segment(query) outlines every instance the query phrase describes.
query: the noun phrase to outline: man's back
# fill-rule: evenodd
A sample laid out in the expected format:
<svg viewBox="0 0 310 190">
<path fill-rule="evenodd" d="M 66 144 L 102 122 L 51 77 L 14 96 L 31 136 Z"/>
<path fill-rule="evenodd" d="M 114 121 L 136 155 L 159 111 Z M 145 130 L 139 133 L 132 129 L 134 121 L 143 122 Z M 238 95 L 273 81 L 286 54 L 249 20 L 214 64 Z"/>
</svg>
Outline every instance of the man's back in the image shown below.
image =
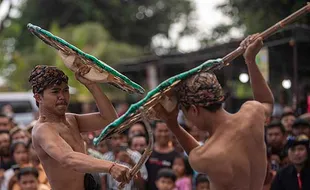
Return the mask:
<svg viewBox="0 0 310 190">
<path fill-rule="evenodd" d="M 245 190 L 261 190 L 264 180 L 266 172 L 266 148 L 264 142 L 264 112 L 251 103 L 247 103 L 242 106 L 241 110 L 219 125 L 215 132 L 207 142 L 203 146 L 192 151 L 190 155 L 190 162 L 194 169 L 201 172 L 206 172 L 210 178 L 212 190 L 232 189 Z"/>
<path fill-rule="evenodd" d="M 60 136 L 74 151 L 84 153 L 84 146 L 83 141 L 78 130 L 77 125 L 75 121 L 72 117 L 67 117 L 67 124 L 61 123 L 37 123 L 33 130 L 33 144 L 34 148 L 38 155 L 41 161 L 45 171 L 49 179 L 49 181 L 53 190 L 72 189 L 80 190 L 84 189 L 84 174 L 70 169 L 66 168 L 53 158 L 44 151 L 36 137 L 37 134 L 40 130 L 40 128 L 47 128 L 50 132 L 59 134 Z"/>
</svg>

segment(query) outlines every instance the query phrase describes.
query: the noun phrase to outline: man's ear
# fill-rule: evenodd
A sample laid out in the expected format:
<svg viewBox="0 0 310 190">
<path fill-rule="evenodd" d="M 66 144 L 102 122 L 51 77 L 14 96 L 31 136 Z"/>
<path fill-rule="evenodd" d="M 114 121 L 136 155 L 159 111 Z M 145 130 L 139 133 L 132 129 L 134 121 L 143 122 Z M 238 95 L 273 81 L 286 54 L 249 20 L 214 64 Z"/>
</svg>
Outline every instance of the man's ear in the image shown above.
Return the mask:
<svg viewBox="0 0 310 190">
<path fill-rule="evenodd" d="M 198 116 L 199 114 L 199 110 L 197 106 L 193 105 L 191 105 L 189 109 L 191 115 L 192 114 L 194 116 Z"/>
<path fill-rule="evenodd" d="M 33 94 L 35 95 L 33 96 L 38 103 L 40 103 L 42 101 L 42 97 L 39 93 L 35 93 L 37 94 Z"/>
</svg>

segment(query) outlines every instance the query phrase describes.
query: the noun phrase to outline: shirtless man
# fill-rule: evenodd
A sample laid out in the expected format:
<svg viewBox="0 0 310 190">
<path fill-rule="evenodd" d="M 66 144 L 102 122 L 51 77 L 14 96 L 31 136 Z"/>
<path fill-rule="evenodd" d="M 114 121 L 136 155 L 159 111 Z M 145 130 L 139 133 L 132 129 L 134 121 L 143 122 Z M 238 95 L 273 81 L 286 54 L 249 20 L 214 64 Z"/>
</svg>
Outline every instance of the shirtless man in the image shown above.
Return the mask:
<svg viewBox="0 0 310 190">
<path fill-rule="evenodd" d="M 264 124 L 266 119 L 271 115 L 273 106 L 273 96 L 268 86 L 258 68 L 254 59 L 262 46 L 262 40 L 256 34 L 248 37 L 241 43 L 241 47 L 246 49 L 244 56 L 250 76 L 255 101 L 249 101 L 245 102 L 237 113 L 231 114 L 225 111 L 222 107 L 222 103 L 225 99 L 222 89 L 214 74 L 205 72 L 192 77 L 183 82 L 177 90 L 179 104 L 185 116 L 189 121 L 200 129 L 209 132 L 210 137 L 202 146 L 188 133 L 177 124 L 177 109 L 169 114 L 162 109 L 157 113 L 160 118 L 166 121 L 170 129 L 176 136 L 186 152 L 188 153 L 191 166 L 197 171 L 202 173 L 206 173 L 209 177 L 212 190 L 262 190 L 266 173 L 267 164 L 266 147 L 264 141 Z"/>
<path fill-rule="evenodd" d="M 129 168 L 109 161 L 101 160 L 92 157 L 85 154 L 84 144 L 80 133 L 99 130 L 117 118 L 116 112 L 110 101 L 102 92 L 99 86 L 95 83 L 88 80 L 83 77 L 91 69 L 85 65 L 75 73 L 76 79 L 86 87 L 92 94 L 100 111 L 99 113 L 81 114 L 66 113 L 69 101 L 69 96 L 68 77 L 60 70 L 55 67 L 39 65 L 33 69 L 29 81 L 33 89 L 34 97 L 39 108 L 39 118 L 32 131 L 33 146 L 43 166 L 48 178 L 50 185 L 53 190 L 69 190 L 100 189 L 99 175 L 91 173 L 110 173 L 118 182 L 128 182 L 127 176 Z"/>
</svg>

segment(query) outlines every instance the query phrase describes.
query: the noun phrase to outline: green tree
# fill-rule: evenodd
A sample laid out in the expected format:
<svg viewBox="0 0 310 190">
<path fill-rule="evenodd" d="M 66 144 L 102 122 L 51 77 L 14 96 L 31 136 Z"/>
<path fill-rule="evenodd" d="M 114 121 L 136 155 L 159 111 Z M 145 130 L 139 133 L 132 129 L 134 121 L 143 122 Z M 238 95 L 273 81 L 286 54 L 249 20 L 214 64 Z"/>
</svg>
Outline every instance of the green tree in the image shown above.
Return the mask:
<svg viewBox="0 0 310 190">
<path fill-rule="evenodd" d="M 4 52 L 5 57 L 9 57 L 7 62 L 4 57 L 1 61 L 7 64 L 1 64 L 4 70 L 1 70 L 6 77 L 8 82 L 8 85 L 12 91 L 22 91 L 29 90 L 28 78 L 31 71 L 35 65 L 43 64 L 46 65 L 55 65 L 62 69 L 69 77 L 69 85 L 77 89 L 79 93 L 79 97 L 86 99 L 90 97 L 90 95 L 86 89 L 79 82 L 75 80 L 73 72 L 66 68 L 59 56 L 57 55 L 57 51 L 44 43 L 36 37 L 32 36 L 35 40 L 35 45 L 26 47 L 21 50 L 12 52 L 8 51 Z M 101 24 L 95 23 L 85 23 L 75 26 L 69 26 L 62 29 L 61 30 L 57 24 L 52 25 L 50 30 L 53 34 L 62 38 L 81 49 L 85 52 L 91 54 L 110 65 L 117 63 L 122 59 L 141 55 L 142 51 L 141 48 L 124 43 L 115 41 Z M 116 92 L 118 89 L 106 87 L 105 90 L 111 93 Z M 6 48 L 1 49 L 10 49 L 9 46 L 14 47 L 14 40 L 13 40 L 10 45 L 7 41 Z"/>
<path fill-rule="evenodd" d="M 217 38 L 226 34 L 234 27 L 239 28 L 245 28 L 245 34 L 251 34 L 264 31 L 266 29 L 292 13 L 297 10 L 306 5 L 307 0 L 226 0 L 226 2 L 218 6 L 219 10 L 221 10 L 224 14 L 232 19 L 232 24 L 227 25 L 225 24 L 219 24 L 219 26 L 214 29 L 214 37 Z M 310 24 L 310 20 L 309 17 L 304 17 L 297 21 L 297 23 Z"/>
<path fill-rule="evenodd" d="M 152 37 L 159 33 L 167 36 L 171 25 L 181 20 L 184 21 L 186 26 L 181 35 L 195 31 L 194 26 L 189 23 L 194 19 L 191 15 L 194 8 L 192 2 L 188 0 L 102 0 L 90 0 L 86 1 L 66 0 L 54 0 L 50 1 L 42 0 L 25 0 L 20 7 L 21 17 L 12 20 L 12 24 L 17 23 L 24 27 L 29 22 L 40 26 L 43 28 L 49 28 L 53 22 L 58 22 L 61 28 L 66 26 L 79 24 L 85 22 L 97 22 L 103 24 L 106 29 L 111 35 L 115 39 L 123 42 L 149 48 Z M 23 46 L 27 46 L 33 42 L 26 30 L 20 30 L 18 45 Z"/>
</svg>

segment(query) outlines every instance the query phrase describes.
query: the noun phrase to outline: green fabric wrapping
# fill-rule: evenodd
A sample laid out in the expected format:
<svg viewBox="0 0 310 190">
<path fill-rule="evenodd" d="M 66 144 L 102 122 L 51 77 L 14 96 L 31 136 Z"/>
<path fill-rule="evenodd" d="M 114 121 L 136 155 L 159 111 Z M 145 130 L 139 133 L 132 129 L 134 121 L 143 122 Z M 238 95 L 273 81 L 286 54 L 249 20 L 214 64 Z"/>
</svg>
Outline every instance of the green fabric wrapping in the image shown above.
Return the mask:
<svg viewBox="0 0 310 190">
<path fill-rule="evenodd" d="M 179 80 L 183 80 L 189 77 L 202 71 L 211 70 L 216 68 L 217 69 L 223 66 L 223 61 L 220 57 L 219 59 L 209 60 L 198 66 L 192 69 L 172 77 L 166 80 L 160 84 L 155 88 L 149 92 L 147 94 L 143 99 L 136 103 L 131 105 L 125 114 L 124 114 L 106 127 L 105 128 L 98 137 L 97 137 L 93 140 L 94 145 L 98 145 L 101 141 L 113 134 L 115 129 L 119 126 L 125 121 L 126 121 L 128 117 L 135 113 L 148 101 L 156 94 L 163 91 L 168 87 L 172 85 L 175 82 Z"/>
<path fill-rule="evenodd" d="M 30 32 L 39 38 L 47 44 L 53 47 L 58 50 L 60 49 L 58 47 L 51 44 L 39 35 L 40 34 L 45 36 L 52 40 L 61 44 L 62 45 L 67 47 L 71 49 L 81 56 L 89 60 L 100 68 L 118 77 L 122 80 L 128 85 L 135 89 L 135 92 L 138 93 L 143 94 L 145 91 L 142 87 L 114 69 L 106 64 L 95 57 L 84 52 L 71 44 L 47 31 L 41 28 L 30 23 L 27 26 Z M 119 88 L 117 85 L 113 85 L 115 86 Z M 122 89 L 120 90 L 125 90 L 123 89 Z"/>
</svg>

